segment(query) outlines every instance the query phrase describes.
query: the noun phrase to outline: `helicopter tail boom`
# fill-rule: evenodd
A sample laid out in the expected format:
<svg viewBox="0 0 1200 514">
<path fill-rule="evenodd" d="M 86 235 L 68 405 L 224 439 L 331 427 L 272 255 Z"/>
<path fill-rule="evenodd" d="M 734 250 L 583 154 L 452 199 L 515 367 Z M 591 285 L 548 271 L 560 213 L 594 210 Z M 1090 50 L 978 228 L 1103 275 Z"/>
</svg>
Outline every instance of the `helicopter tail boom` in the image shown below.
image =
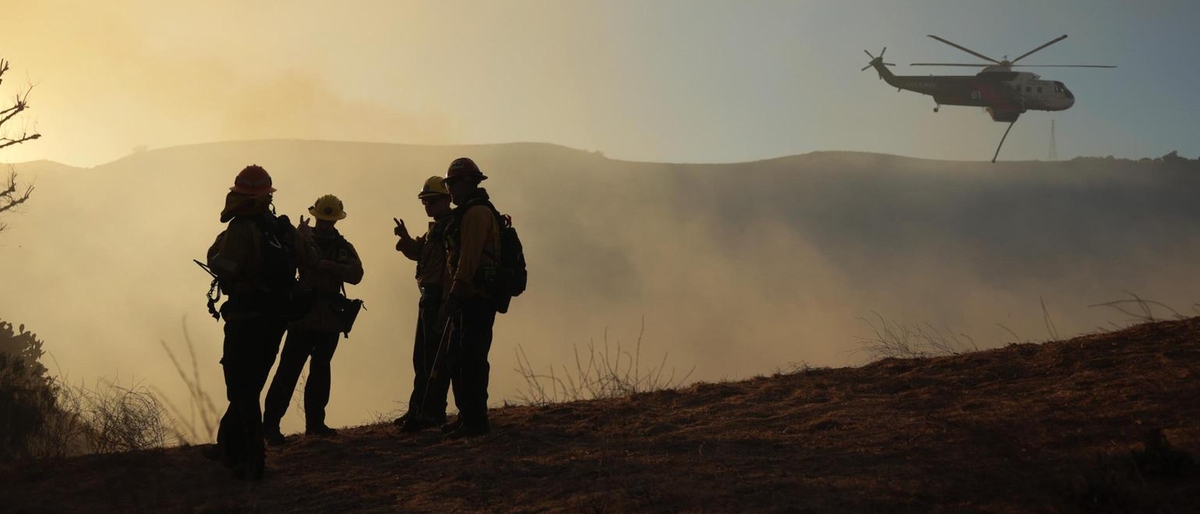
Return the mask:
<svg viewBox="0 0 1200 514">
<path fill-rule="evenodd" d="M 879 78 L 891 85 L 899 88 L 898 82 L 895 75 L 891 71 L 887 69 L 887 66 L 894 66 L 894 64 L 884 62 L 883 57 L 886 51 L 886 47 L 884 47 L 878 56 L 873 56 L 868 50 L 863 50 L 871 59 L 867 66 L 863 67 L 861 71 L 864 71 L 869 68 L 875 68 L 879 75 Z"/>
</svg>

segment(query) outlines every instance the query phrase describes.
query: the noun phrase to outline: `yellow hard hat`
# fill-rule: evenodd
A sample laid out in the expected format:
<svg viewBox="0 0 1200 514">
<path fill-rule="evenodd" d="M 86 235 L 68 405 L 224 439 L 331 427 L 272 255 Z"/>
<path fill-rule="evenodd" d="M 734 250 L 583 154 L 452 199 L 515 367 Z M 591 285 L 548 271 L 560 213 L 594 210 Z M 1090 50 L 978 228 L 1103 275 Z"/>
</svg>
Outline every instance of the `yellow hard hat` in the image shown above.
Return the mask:
<svg viewBox="0 0 1200 514">
<path fill-rule="evenodd" d="M 418 198 L 424 198 L 442 195 L 450 195 L 449 191 L 445 185 L 443 177 L 439 176 L 430 176 L 425 182 L 421 192 L 418 194 Z"/>
<path fill-rule="evenodd" d="M 322 196 L 316 200 L 313 206 L 309 207 L 309 213 L 313 216 L 318 219 L 329 221 L 335 221 L 345 219 L 346 215 L 342 201 L 332 194 Z"/>
</svg>

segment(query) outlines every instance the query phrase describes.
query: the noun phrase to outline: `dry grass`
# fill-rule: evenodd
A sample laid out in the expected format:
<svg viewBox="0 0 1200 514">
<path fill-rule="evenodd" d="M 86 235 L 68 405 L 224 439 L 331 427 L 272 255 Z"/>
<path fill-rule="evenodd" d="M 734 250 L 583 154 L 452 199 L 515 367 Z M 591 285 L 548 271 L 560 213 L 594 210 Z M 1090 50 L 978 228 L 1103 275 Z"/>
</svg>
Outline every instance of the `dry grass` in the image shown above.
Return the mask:
<svg viewBox="0 0 1200 514">
<path fill-rule="evenodd" d="M 522 404 L 540 406 L 583 400 L 619 398 L 637 394 L 676 388 L 684 384 L 693 372 L 694 367 L 681 377 L 676 378 L 676 370 L 672 368 L 668 371 L 666 367 L 669 354 L 665 353 L 656 366 L 642 367 L 641 359 L 645 322 L 643 318 L 632 351 L 623 348 L 620 340 L 610 343 L 607 328 L 598 346 L 594 340 L 588 342 L 586 354 L 581 355 L 578 347 L 574 347 L 574 370 L 565 365 L 561 366 L 561 372 L 553 366 L 548 367 L 548 373 L 538 374 L 523 348 L 519 344 L 516 350 L 518 365 L 516 370 L 526 381 L 526 389 L 517 393 L 517 400 Z"/>
<path fill-rule="evenodd" d="M 957 355 L 980 350 L 973 339 L 967 334 L 956 332 L 947 327 L 940 329 L 929 323 L 916 326 L 890 321 L 876 312 L 873 318 L 858 318 L 870 329 L 871 335 L 859 337 L 859 351 L 867 354 L 871 360 L 886 358 L 924 358 L 938 356 Z"/>
<path fill-rule="evenodd" d="M 1172 307 L 1161 302 L 1145 299 L 1134 293 L 1126 291 L 1125 293 L 1130 298 L 1122 298 L 1117 300 L 1090 305 L 1089 308 L 1101 308 L 1110 309 L 1119 313 L 1126 317 L 1123 321 L 1126 325 L 1121 325 L 1115 322 L 1109 322 L 1110 327 L 1096 327 L 1101 331 L 1107 331 L 1111 329 L 1120 330 L 1131 325 L 1145 323 L 1150 323 L 1163 320 L 1181 320 L 1189 318 Z M 1191 305 L 1192 315 L 1200 314 L 1200 303 Z"/>
<path fill-rule="evenodd" d="M 251 485 L 231 479 L 227 472 L 188 449 L 67 459 L 51 469 L 0 471 L 0 497 L 12 498 L 15 512 L 451 512 L 455 511 L 628 512 L 1189 512 L 1200 503 L 1200 483 L 1194 470 L 1161 474 L 1178 455 L 1200 456 L 1200 318 L 1135 326 L 1126 330 L 1043 344 L 1016 344 L 1000 349 L 924 359 L 886 359 L 860 368 L 814 369 L 801 366 L 777 376 L 564 404 L 500 408 L 492 411 L 493 433 L 478 439 L 445 442 L 435 430 L 404 436 L 387 423 L 344 429 L 336 439 L 302 438 L 269 454 L 267 480 Z M 1175 453 L 1162 451 L 1146 441 L 1148 431 L 1159 430 Z"/>
</svg>

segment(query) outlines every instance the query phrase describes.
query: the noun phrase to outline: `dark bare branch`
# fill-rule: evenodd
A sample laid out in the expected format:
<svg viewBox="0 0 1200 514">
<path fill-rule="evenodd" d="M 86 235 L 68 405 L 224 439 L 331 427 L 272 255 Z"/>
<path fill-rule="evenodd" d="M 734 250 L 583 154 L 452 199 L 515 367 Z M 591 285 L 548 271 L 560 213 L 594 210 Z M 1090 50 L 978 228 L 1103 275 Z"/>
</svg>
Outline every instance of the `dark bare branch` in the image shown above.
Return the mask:
<svg viewBox="0 0 1200 514">
<path fill-rule="evenodd" d="M 22 192 L 17 182 L 17 175 L 14 170 L 9 177 L 8 183 L 0 193 L 0 214 L 8 211 L 24 203 L 29 199 L 34 188 L 32 185 L 25 187 Z M 6 224 L 0 223 L 0 233 L 6 228 Z"/>
<path fill-rule="evenodd" d="M 17 172 L 12 170 L 8 179 L 8 183 L 0 190 L 0 214 L 5 213 L 28 201 L 34 189 L 32 185 L 20 187 L 17 181 Z M 17 94 L 12 105 L 0 109 L 0 129 L 15 117 L 29 108 L 28 98 L 34 86 L 30 84 L 23 93 Z M 0 149 L 38 139 L 42 136 L 35 131 L 22 130 L 14 135 L 0 134 Z M 3 83 L 3 76 L 9 69 L 9 61 L 0 58 L 0 83 Z M 6 224 L 0 223 L 0 232 L 6 228 Z"/>
<path fill-rule="evenodd" d="M 0 138 L 0 149 L 32 140 L 38 139 L 42 136 L 38 133 L 32 134 L 24 134 L 14 139 L 10 138 Z"/>
<path fill-rule="evenodd" d="M 6 109 L 0 112 L 3 116 L 0 120 L 0 126 L 28 108 L 29 107 L 27 99 L 33 88 L 33 85 L 30 85 L 23 94 L 16 95 L 13 106 Z"/>
</svg>

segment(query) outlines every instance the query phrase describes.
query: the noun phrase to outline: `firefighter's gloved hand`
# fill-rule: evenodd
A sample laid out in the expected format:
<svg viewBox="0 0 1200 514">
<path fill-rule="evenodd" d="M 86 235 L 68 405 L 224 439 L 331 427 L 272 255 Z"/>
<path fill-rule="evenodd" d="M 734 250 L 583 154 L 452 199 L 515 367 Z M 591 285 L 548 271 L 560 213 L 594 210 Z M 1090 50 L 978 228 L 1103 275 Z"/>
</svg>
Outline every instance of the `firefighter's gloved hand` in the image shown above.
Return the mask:
<svg viewBox="0 0 1200 514">
<path fill-rule="evenodd" d="M 300 217 L 300 223 L 297 227 L 297 231 L 303 238 L 307 239 L 311 239 L 312 235 L 312 227 L 308 224 L 311 222 L 311 218 L 305 218 L 302 214 Z"/>
<path fill-rule="evenodd" d="M 411 236 L 409 234 L 403 221 L 396 218 L 394 218 L 396 225 L 394 229 L 394 234 L 402 239 L 411 239 Z"/>
</svg>

